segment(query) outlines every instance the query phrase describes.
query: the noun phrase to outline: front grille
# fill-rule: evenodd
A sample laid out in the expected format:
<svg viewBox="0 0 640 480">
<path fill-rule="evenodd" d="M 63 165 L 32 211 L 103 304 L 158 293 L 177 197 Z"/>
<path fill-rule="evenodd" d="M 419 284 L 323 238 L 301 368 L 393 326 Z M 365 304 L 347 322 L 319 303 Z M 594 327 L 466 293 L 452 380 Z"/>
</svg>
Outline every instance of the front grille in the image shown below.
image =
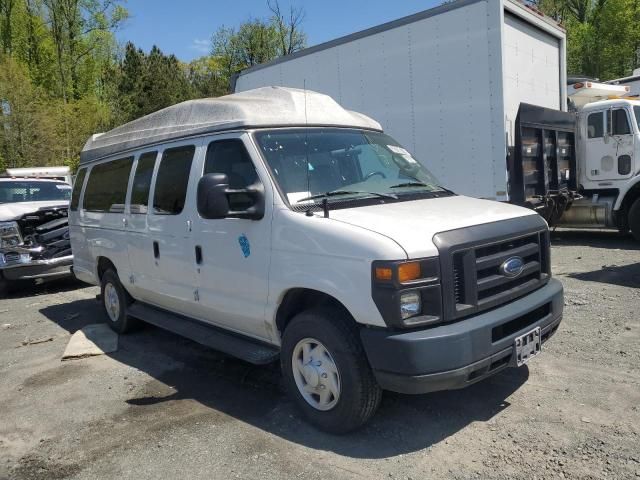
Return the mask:
<svg viewBox="0 0 640 480">
<path fill-rule="evenodd" d="M 8 252 L 4 254 L 5 262 L 7 263 L 11 263 L 18 262 L 20 259 L 20 254 L 15 252 Z"/>
<path fill-rule="evenodd" d="M 463 314 L 469 311 L 475 312 L 500 305 L 531 291 L 548 277 L 545 254 L 546 244 L 546 232 L 536 232 L 536 233 L 457 251 L 453 255 L 454 300 L 457 312 Z M 501 272 L 501 264 L 513 257 L 522 258 L 525 267 L 517 277 L 510 277 Z"/>
<path fill-rule="evenodd" d="M 528 215 L 523 217 L 447 231 L 434 235 L 433 240 L 439 251 L 443 304 L 443 317 L 445 321 L 455 321 L 508 303 L 544 285 L 550 276 L 549 245 L 548 228 L 543 219 L 537 215 Z M 523 270 L 517 275 L 509 276 L 506 261 L 515 257 L 522 258 Z"/>
<path fill-rule="evenodd" d="M 23 216 L 18 222 L 22 232 L 27 247 L 35 248 L 40 246 L 44 248 L 42 252 L 32 254 L 33 259 L 52 259 L 71 255 L 67 211 L 66 207 L 43 209 Z"/>
</svg>

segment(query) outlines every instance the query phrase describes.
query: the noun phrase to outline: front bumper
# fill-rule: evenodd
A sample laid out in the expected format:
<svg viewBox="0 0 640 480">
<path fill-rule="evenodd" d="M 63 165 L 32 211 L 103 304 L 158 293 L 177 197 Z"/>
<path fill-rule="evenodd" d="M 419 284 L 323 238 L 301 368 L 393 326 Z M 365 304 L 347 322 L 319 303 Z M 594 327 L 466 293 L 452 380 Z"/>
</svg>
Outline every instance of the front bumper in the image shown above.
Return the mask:
<svg viewBox="0 0 640 480">
<path fill-rule="evenodd" d="M 435 391 L 462 388 L 477 382 L 505 368 L 516 365 L 513 356 L 515 338 L 537 327 L 541 327 L 543 343 L 555 333 L 562 319 L 563 305 L 563 286 L 557 279 L 551 279 L 545 286 L 513 302 L 485 313 L 442 326 L 410 332 L 401 332 L 378 329 L 361 329 L 361 337 L 364 348 L 379 385 L 384 389 L 402 393 L 417 394 Z"/>
<path fill-rule="evenodd" d="M 73 263 L 73 255 L 58 258 L 37 260 L 33 259 L 25 263 L 11 263 L 4 265 L 0 265 L 0 271 L 1 277 L 8 281 L 31 280 L 41 278 L 52 278 L 66 276 L 71 274 L 71 267 Z"/>
</svg>

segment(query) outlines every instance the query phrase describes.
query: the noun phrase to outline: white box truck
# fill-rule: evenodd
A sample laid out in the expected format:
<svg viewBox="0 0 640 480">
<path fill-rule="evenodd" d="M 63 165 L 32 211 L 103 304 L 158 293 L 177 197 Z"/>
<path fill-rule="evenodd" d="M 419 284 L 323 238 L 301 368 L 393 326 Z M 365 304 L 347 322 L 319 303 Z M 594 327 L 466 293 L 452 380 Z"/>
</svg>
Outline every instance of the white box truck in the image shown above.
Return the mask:
<svg viewBox="0 0 640 480">
<path fill-rule="evenodd" d="M 575 183 L 574 115 L 566 112 L 566 33 L 557 23 L 525 5 L 509 0 L 459 0 L 325 43 L 240 72 L 232 83 L 235 92 L 271 85 L 303 88 L 328 94 L 346 108 L 362 112 L 380 120 L 385 129 L 402 143 L 448 187 L 461 194 L 531 206 L 553 223 L 571 202 Z"/>
</svg>

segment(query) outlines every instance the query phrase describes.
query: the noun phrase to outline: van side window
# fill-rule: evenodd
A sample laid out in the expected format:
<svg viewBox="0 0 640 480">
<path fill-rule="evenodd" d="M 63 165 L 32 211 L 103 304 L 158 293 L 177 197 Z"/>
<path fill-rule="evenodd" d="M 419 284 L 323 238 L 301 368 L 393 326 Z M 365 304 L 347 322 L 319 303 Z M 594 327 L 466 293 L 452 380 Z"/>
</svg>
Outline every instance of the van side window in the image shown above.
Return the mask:
<svg viewBox="0 0 640 480">
<path fill-rule="evenodd" d="M 163 152 L 161 161 L 156 180 L 153 205 L 154 214 L 161 215 L 177 215 L 181 213 L 184 207 L 191 167 L 196 146 L 190 145 L 168 149 Z"/>
<path fill-rule="evenodd" d="M 133 181 L 130 204 L 130 210 L 132 214 L 146 214 L 148 209 L 148 203 L 151 181 L 157 155 L 157 151 L 144 153 L 139 157 Z"/>
<path fill-rule="evenodd" d="M 627 116 L 626 109 L 614 109 L 612 112 L 612 135 L 627 135 L 631 133 L 631 131 Z"/>
<path fill-rule="evenodd" d="M 72 198 L 70 204 L 70 211 L 77 211 L 79 205 L 81 192 L 87 170 L 86 168 L 81 168 L 78 172 L 74 180 L 72 192 Z"/>
<path fill-rule="evenodd" d="M 126 158 L 103 163 L 93 166 L 90 172 L 85 191 L 83 206 L 84 210 L 99 212 L 122 213 L 124 210 L 129 177 L 133 161 L 133 157 Z"/>
<path fill-rule="evenodd" d="M 230 188 L 235 189 L 243 189 L 248 187 L 258 181 L 258 176 L 254 165 L 242 141 L 238 139 L 230 139 L 211 142 L 208 146 L 204 169 L 204 174 L 215 173 L 222 173 L 227 175 Z M 252 198 L 242 192 L 229 195 L 230 210 L 241 211 L 250 208 L 253 204 Z"/>
<path fill-rule="evenodd" d="M 603 137 L 604 130 L 604 126 L 603 117 L 604 117 L 603 112 L 596 112 L 598 113 L 593 113 L 588 116 L 588 138 L 599 138 Z"/>
</svg>

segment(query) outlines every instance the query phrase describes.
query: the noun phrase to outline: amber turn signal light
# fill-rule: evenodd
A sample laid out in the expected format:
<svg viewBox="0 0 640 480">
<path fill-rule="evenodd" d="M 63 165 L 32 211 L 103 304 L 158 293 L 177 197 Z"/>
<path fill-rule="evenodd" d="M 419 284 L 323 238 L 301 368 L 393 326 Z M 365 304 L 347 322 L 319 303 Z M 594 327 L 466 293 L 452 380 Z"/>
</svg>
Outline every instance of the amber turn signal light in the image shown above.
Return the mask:
<svg viewBox="0 0 640 480">
<path fill-rule="evenodd" d="M 419 262 L 410 262 L 398 265 L 398 280 L 401 284 L 409 281 L 416 280 L 421 278 L 421 268 Z"/>
<path fill-rule="evenodd" d="M 377 280 L 388 281 L 392 280 L 392 272 L 391 268 L 383 267 L 379 267 L 375 269 L 375 275 Z"/>
</svg>

